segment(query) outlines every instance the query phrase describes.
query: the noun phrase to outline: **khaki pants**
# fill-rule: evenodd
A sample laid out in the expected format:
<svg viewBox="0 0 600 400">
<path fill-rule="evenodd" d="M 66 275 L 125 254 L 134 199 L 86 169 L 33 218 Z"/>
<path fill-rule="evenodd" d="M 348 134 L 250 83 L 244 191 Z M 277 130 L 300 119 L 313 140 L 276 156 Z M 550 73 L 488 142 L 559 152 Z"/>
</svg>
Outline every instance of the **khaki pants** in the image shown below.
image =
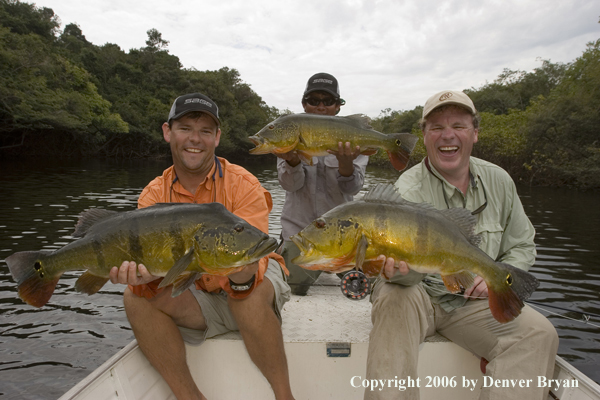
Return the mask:
<svg viewBox="0 0 600 400">
<path fill-rule="evenodd" d="M 483 388 L 479 399 L 492 400 L 546 400 L 548 395 L 548 388 L 537 388 L 538 376 L 552 377 L 558 344 L 558 336 L 552 324 L 542 315 L 528 306 L 524 307 L 519 317 L 507 324 L 500 324 L 491 315 L 487 300 L 471 300 L 462 307 L 449 313 L 444 311 L 439 305 L 432 304 L 429 296 L 420 284 L 408 287 L 390 283 L 377 282 L 372 297 L 372 316 L 373 328 L 371 332 L 367 363 L 367 379 L 387 379 L 395 376 L 402 378 L 417 376 L 418 348 L 425 338 L 437 332 L 479 357 L 489 360 L 486 374 L 494 379 L 534 379 L 531 388 Z M 419 388 L 412 388 L 400 393 L 395 387 L 380 391 L 365 390 L 365 399 L 419 399 Z"/>
<path fill-rule="evenodd" d="M 193 284 L 190 290 L 198 302 L 200 306 L 207 326 L 207 330 L 198 330 L 182 327 L 178 327 L 185 342 L 192 345 L 199 345 L 203 343 L 205 339 L 229 332 L 239 330 L 236 322 L 229 308 L 227 299 L 228 295 L 225 291 L 220 291 L 216 293 L 211 293 L 198 289 Z M 272 283 L 274 289 L 273 310 L 281 323 L 281 310 L 286 302 L 290 300 L 290 289 L 285 280 L 285 275 L 279 263 L 273 259 L 269 259 L 269 264 L 264 276 L 267 279 Z"/>
</svg>

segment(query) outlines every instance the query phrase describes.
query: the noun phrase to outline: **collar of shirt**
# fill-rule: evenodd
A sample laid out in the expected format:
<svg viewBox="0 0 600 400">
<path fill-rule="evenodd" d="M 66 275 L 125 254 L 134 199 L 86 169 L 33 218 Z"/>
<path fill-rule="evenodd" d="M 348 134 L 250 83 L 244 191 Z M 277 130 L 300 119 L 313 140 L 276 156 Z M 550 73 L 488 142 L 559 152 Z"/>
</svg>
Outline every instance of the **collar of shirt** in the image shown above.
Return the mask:
<svg viewBox="0 0 600 400">
<path fill-rule="evenodd" d="M 206 191 L 206 193 L 212 193 L 212 190 L 215 183 L 213 180 L 214 175 L 216 180 L 217 171 L 216 168 L 217 168 L 216 161 L 202 183 L 198 187 L 195 194 L 190 193 L 189 191 L 182 186 L 179 180 L 176 176 L 176 172 L 174 166 L 171 172 L 170 178 L 172 183 L 172 190 L 178 193 L 179 195 L 191 198 L 196 198 L 200 197 L 203 192 Z"/>
<path fill-rule="evenodd" d="M 444 198 L 447 199 L 447 204 L 449 208 L 466 208 L 472 211 L 479 207 L 478 202 L 480 197 L 482 198 L 481 203 L 485 202 L 484 196 L 479 189 L 480 185 L 480 176 L 473 172 L 473 165 L 470 161 L 470 168 L 469 170 L 470 180 L 466 195 L 462 193 L 462 191 L 455 186 L 449 183 L 435 168 L 431 163 L 425 162 L 425 164 L 430 174 L 434 176 L 441 185 L 441 189 L 443 192 Z"/>
</svg>

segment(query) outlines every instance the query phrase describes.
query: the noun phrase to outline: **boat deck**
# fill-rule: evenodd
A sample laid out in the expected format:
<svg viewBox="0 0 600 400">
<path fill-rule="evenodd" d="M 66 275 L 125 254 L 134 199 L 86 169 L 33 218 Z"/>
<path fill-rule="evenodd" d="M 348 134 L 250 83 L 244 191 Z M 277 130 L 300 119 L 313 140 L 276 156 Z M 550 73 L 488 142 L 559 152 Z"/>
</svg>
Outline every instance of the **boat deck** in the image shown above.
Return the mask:
<svg viewBox="0 0 600 400">
<path fill-rule="evenodd" d="M 335 275 L 323 274 L 306 296 L 293 296 L 282 311 L 283 322 L 282 327 L 292 389 L 297 400 L 313 400 L 332 399 L 358 400 L 363 398 L 368 343 L 371 326 L 369 300 L 351 301 L 342 296 L 339 287 L 339 280 Z M 208 340 L 201 346 L 188 346 L 187 353 L 191 371 L 203 393 L 210 399 L 237 400 L 242 399 L 274 399 L 270 386 L 249 357 L 239 333 L 231 332 Z M 134 341 L 61 398 L 65 400 L 79 399 L 106 400 L 140 399 L 153 400 L 175 399 L 173 394 L 157 372 L 151 367 Z M 479 359 L 469 352 L 439 336 L 434 336 L 421 345 L 418 372 L 421 400 L 442 399 L 477 400 L 483 379 L 479 367 Z M 561 391 L 548 399 L 600 400 L 600 387 L 588 379 L 589 391 L 565 392 Z M 555 375 L 562 374 L 560 379 L 587 378 L 558 357 L 557 364 L 562 363 Z M 474 390 L 463 386 L 463 379 L 477 380 L 479 386 Z M 443 385 L 451 377 L 456 377 L 456 388 Z M 434 383 L 439 387 L 424 387 Z"/>
</svg>

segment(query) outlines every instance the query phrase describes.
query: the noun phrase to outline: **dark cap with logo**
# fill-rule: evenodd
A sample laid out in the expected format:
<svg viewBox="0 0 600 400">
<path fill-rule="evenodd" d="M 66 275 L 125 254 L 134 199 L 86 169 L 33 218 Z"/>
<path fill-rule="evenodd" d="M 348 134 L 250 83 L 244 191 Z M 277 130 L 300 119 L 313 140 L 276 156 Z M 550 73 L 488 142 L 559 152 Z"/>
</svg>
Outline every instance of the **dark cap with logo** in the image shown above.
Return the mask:
<svg viewBox="0 0 600 400">
<path fill-rule="evenodd" d="M 190 93 L 179 97 L 175 100 L 170 111 L 168 119 L 168 123 L 181 117 L 190 112 L 202 112 L 206 113 L 214 119 L 218 126 L 220 126 L 220 121 L 218 115 L 218 106 L 210 98 L 200 93 Z"/>
<path fill-rule="evenodd" d="M 307 83 L 303 96 L 304 97 L 310 93 L 316 91 L 323 91 L 328 93 L 332 95 L 335 99 L 339 99 L 340 97 L 339 87 L 337 79 L 331 75 L 327 73 L 317 73 L 310 78 Z"/>
</svg>

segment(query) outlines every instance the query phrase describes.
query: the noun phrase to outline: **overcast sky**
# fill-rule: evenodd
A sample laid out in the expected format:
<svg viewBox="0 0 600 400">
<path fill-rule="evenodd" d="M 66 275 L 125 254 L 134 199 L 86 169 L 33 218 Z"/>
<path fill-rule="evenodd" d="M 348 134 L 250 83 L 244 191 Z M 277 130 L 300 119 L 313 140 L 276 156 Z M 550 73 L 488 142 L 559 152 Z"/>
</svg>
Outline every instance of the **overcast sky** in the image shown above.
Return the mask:
<svg viewBox="0 0 600 400">
<path fill-rule="evenodd" d="M 382 109 L 407 110 L 423 104 L 429 96 L 441 90 L 477 87 L 494 80 L 506 68 L 530 71 L 542 65 L 540 59 L 566 63 L 580 56 L 589 42 L 600 38 L 600 0 L 465 0 L 457 1 L 413 0 L 398 1 L 376 0 L 212 0 L 92 0 L 41 0 L 34 3 L 38 6 L 52 8 L 62 21 L 61 30 L 68 23 L 77 23 L 88 40 L 96 45 L 115 43 L 125 50 L 144 47 L 148 29 L 156 28 L 169 43 L 168 50 L 179 58 L 185 68 L 213 70 L 226 67 L 238 69 L 241 77 L 270 106 L 302 113 L 300 99 L 308 78 L 315 72 L 329 72 L 338 78 L 342 97 L 347 101 L 340 115 L 361 113 L 377 118 Z"/>
</svg>

